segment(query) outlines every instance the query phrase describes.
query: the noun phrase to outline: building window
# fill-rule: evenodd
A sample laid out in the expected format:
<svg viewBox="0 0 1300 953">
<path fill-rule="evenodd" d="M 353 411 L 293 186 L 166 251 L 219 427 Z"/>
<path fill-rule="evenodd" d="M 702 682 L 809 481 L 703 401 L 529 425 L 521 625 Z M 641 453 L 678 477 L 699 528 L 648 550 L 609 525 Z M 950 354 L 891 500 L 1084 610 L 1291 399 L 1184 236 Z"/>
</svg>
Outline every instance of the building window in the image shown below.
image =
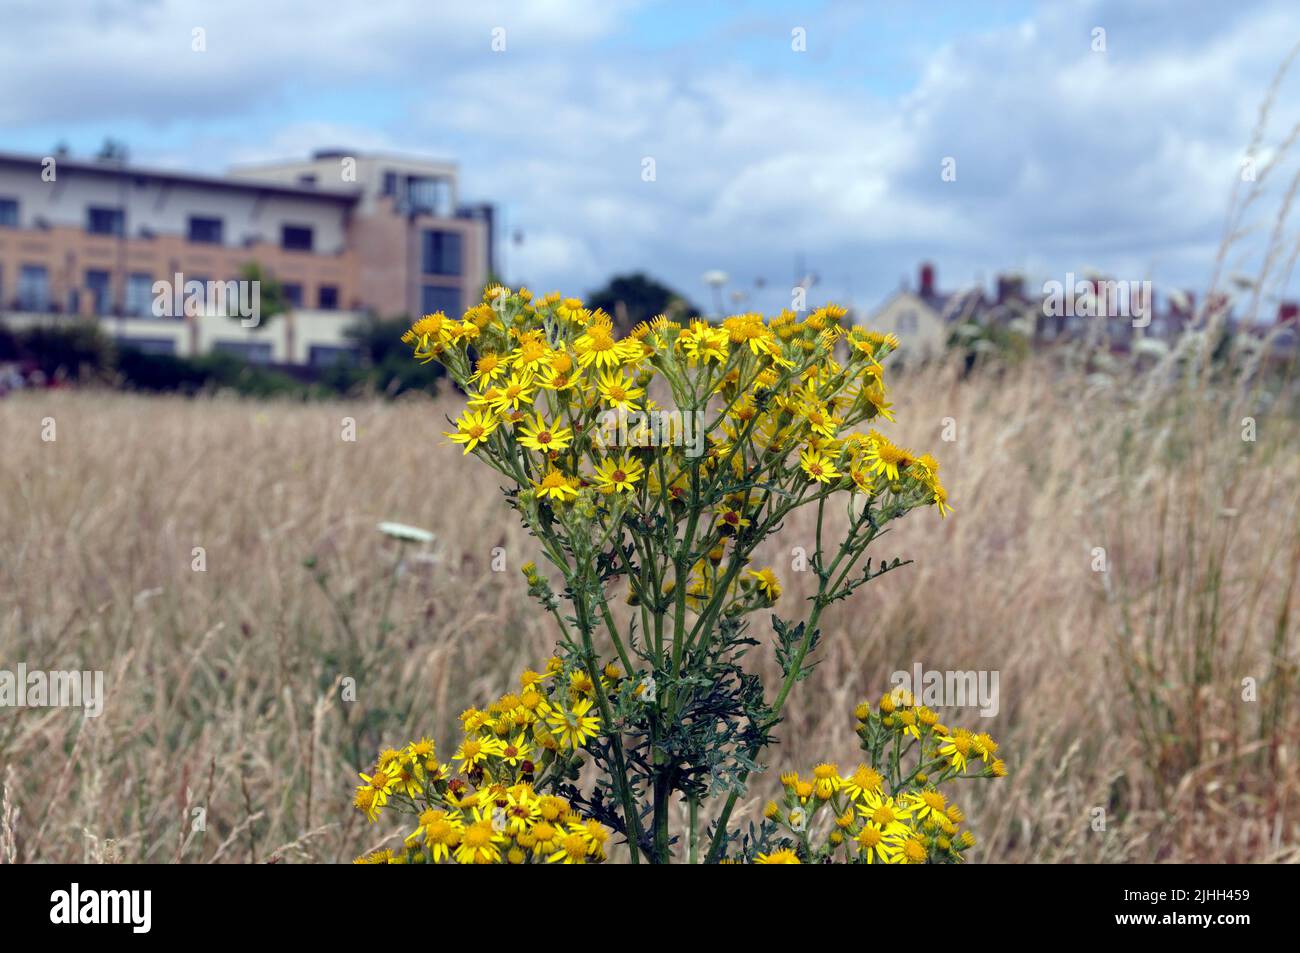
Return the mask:
<svg viewBox="0 0 1300 953">
<path fill-rule="evenodd" d="M 29 311 L 47 311 L 49 307 L 49 288 L 48 271 L 45 266 L 35 265 L 23 265 L 20 270 L 18 292 L 18 305 L 20 310 Z"/>
<path fill-rule="evenodd" d="M 294 309 L 301 309 L 303 302 L 303 288 L 301 284 L 295 283 L 283 283 L 282 288 L 283 294 L 289 306 Z"/>
<path fill-rule="evenodd" d="M 420 177 L 413 176 L 407 179 L 406 201 L 410 209 L 415 212 L 443 217 L 449 216 L 451 211 L 451 189 L 448 181 L 440 178 Z"/>
<path fill-rule="evenodd" d="M 285 225 L 282 229 L 282 248 L 286 250 L 303 251 L 313 251 L 313 228 L 306 226 Z"/>
<path fill-rule="evenodd" d="M 897 328 L 899 332 L 904 334 L 915 333 L 917 329 L 917 315 L 915 311 L 906 311 L 899 315 L 897 322 Z"/>
<path fill-rule="evenodd" d="M 426 285 L 422 287 L 421 301 L 422 313 L 427 314 L 440 311 L 450 316 L 458 316 L 461 310 L 459 289 Z"/>
<path fill-rule="evenodd" d="M 298 184 L 303 187 L 312 188 L 316 186 L 318 181 L 317 175 L 313 173 L 307 173 L 298 175 Z"/>
<path fill-rule="evenodd" d="M 424 274 L 458 276 L 462 273 L 461 235 L 457 232 L 433 230 L 425 230 L 423 234 L 422 251 L 422 266 Z"/>
<path fill-rule="evenodd" d="M 383 181 L 382 194 L 385 196 L 396 196 L 398 177 L 396 172 L 388 171 L 383 174 Z"/>
<path fill-rule="evenodd" d="M 338 287 L 329 285 L 321 285 L 318 290 L 318 307 L 322 310 L 337 310 L 339 306 L 338 303 Z"/>
<path fill-rule="evenodd" d="M 4 198 L 0 198 L 0 226 L 13 227 L 18 227 L 18 203 L 16 199 Z"/>
<path fill-rule="evenodd" d="M 92 312 L 97 315 L 108 314 L 111 306 L 110 297 L 111 276 L 108 271 L 98 270 L 88 270 L 85 274 L 85 287 L 90 300 Z"/>
<path fill-rule="evenodd" d="M 115 340 L 119 347 L 134 350 L 145 355 L 175 355 L 177 351 L 176 340 L 169 338 L 151 338 L 117 337 Z"/>
<path fill-rule="evenodd" d="M 128 276 L 126 292 L 125 311 L 128 316 L 142 317 L 153 316 L 153 307 L 152 276 L 147 273 L 133 273 Z"/>
<path fill-rule="evenodd" d="M 182 296 L 180 312 L 172 316 L 179 321 L 191 316 L 208 315 L 213 313 L 209 307 L 213 302 L 212 286 L 208 277 L 201 275 L 183 275 L 184 283 L 181 287 Z"/>
<path fill-rule="evenodd" d="M 188 237 L 190 242 L 212 244 L 223 244 L 223 220 L 219 218 L 191 216 L 188 221 Z"/>
<path fill-rule="evenodd" d="M 326 368 L 336 366 L 355 366 L 358 359 L 358 350 L 353 347 L 315 344 L 309 346 L 308 363 L 315 368 Z"/>
<path fill-rule="evenodd" d="M 94 234 L 120 236 L 124 234 L 125 215 L 122 208 L 110 208 L 90 207 L 88 211 L 87 226 L 87 232 Z"/>
<path fill-rule="evenodd" d="M 271 343 L 231 340 L 216 340 L 213 345 L 214 351 L 239 357 L 251 363 L 258 364 L 270 364 L 273 356 Z"/>
</svg>

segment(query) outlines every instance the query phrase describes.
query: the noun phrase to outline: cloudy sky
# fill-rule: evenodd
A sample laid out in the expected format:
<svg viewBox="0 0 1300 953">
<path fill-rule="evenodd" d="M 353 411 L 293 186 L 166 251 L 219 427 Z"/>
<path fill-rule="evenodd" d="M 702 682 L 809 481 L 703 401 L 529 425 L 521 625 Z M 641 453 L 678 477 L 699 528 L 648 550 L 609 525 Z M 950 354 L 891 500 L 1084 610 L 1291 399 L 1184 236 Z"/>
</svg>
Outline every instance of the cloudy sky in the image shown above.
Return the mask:
<svg viewBox="0 0 1300 953">
<path fill-rule="evenodd" d="M 139 164 L 219 171 L 233 163 L 304 154 L 319 147 L 408 152 L 458 160 L 464 198 L 498 202 L 509 237 L 501 243 L 507 280 L 545 290 L 588 291 L 619 270 L 646 269 L 705 304 L 704 271 L 722 268 L 758 308 L 780 307 L 800 269 L 819 276 L 813 297 L 875 306 L 926 258 L 936 262 L 943 287 L 960 287 L 1014 267 L 1038 282 L 1091 268 L 1164 286 L 1204 287 L 1224 229 L 1226 209 L 1271 79 L 1300 37 L 1300 5 L 1293 0 L 1145 0 L 825 3 L 602 0 L 370 0 L 338 10 L 317 0 L 0 0 L 0 148 L 46 154 L 60 141 L 89 154 L 108 136 L 125 141 Z M 1264 142 L 1277 144 L 1300 119 L 1300 66 L 1278 94 Z M 1293 172 L 1285 168 L 1268 182 L 1276 208 Z M 206 52 L 191 49 L 194 28 L 206 31 Z M 504 29 L 505 50 L 492 50 L 496 28 Z"/>
</svg>

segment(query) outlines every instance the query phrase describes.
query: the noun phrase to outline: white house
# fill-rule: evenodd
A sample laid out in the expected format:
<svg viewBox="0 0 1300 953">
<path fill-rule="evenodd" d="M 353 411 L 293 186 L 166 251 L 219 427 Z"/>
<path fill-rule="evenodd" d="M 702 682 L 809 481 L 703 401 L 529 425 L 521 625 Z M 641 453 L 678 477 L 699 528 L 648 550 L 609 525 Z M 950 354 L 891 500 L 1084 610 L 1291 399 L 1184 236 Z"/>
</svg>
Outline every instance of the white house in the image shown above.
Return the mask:
<svg viewBox="0 0 1300 953">
<path fill-rule="evenodd" d="M 939 357 L 945 349 L 954 323 L 971 314 L 983 299 L 979 289 L 943 294 L 935 290 L 935 271 L 933 265 L 927 263 L 920 266 L 917 290 L 903 286 L 869 317 L 868 325 L 871 329 L 896 335 L 900 343 L 897 353 L 901 361 L 917 360 L 924 361 Z"/>
</svg>

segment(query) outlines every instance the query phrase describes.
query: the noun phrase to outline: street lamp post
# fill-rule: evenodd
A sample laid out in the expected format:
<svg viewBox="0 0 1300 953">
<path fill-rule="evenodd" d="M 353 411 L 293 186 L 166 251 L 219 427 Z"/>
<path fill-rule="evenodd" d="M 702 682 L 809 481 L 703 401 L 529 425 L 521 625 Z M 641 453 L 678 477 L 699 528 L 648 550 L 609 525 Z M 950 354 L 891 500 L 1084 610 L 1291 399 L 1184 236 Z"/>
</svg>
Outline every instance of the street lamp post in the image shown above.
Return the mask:
<svg viewBox="0 0 1300 953">
<path fill-rule="evenodd" d="M 728 281 L 728 275 L 720 270 L 710 270 L 703 275 L 703 281 L 712 288 L 716 316 L 721 320 L 723 308 L 722 289 Z"/>
</svg>

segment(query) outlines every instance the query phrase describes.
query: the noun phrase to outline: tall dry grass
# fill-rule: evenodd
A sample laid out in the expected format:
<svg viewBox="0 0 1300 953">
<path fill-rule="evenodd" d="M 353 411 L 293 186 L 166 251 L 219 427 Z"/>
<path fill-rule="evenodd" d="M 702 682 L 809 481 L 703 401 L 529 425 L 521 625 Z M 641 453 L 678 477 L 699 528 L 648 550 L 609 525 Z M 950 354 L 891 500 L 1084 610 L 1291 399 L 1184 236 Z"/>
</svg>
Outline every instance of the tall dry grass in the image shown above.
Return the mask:
<svg viewBox="0 0 1300 953">
<path fill-rule="evenodd" d="M 0 709 L 0 861 L 344 861 L 397 832 L 368 824 L 349 808 L 352 781 L 379 746 L 430 733 L 450 744 L 457 712 L 504 689 L 518 670 L 547 656 L 554 640 L 546 619 L 527 601 L 517 567 L 537 554 L 488 477 L 438 436 L 456 399 L 297 405 L 44 391 L 0 400 L 0 668 L 104 669 L 108 699 L 99 719 L 60 709 Z M 879 543 L 876 555 L 914 558 L 827 615 L 819 666 L 794 692 L 772 767 L 855 761 L 852 704 L 887 689 L 889 673 L 921 662 L 927 669 L 998 670 L 1001 711 L 986 723 L 972 711 L 945 714 L 991 731 L 1002 743 L 1012 775 L 996 785 L 971 785 L 969 809 L 984 861 L 1293 860 L 1300 856 L 1296 588 L 1300 549 L 1300 421 L 1287 399 L 1214 377 L 1210 370 L 1087 376 L 1042 360 L 965 379 L 949 368 L 902 377 L 895 388 L 899 439 L 935 450 L 958 508 L 948 520 L 917 512 Z M 812 527 L 790 522 L 768 552 L 793 601 L 813 588 L 789 567 L 792 548 L 807 544 Z M 384 518 L 426 526 L 438 535 L 431 556 L 399 548 L 374 528 Z M 759 782 L 737 816 L 753 820 L 771 781 Z M 1256 417 L 1257 441 L 1242 441 L 1241 417 Z M 356 418 L 357 441 L 341 440 L 344 417 Z M 40 440 L 45 417 L 55 418 L 57 440 Z M 1257 681 L 1257 701 L 1242 700 L 1244 678 Z M 193 571 L 194 547 L 205 549 L 206 572 Z M 945 417 L 956 423 L 956 440 L 940 440 Z M 1094 572 L 1095 548 L 1105 548 L 1106 572 Z M 492 571 L 498 546 L 508 571 Z M 754 663 L 775 670 L 769 649 Z"/>
</svg>

